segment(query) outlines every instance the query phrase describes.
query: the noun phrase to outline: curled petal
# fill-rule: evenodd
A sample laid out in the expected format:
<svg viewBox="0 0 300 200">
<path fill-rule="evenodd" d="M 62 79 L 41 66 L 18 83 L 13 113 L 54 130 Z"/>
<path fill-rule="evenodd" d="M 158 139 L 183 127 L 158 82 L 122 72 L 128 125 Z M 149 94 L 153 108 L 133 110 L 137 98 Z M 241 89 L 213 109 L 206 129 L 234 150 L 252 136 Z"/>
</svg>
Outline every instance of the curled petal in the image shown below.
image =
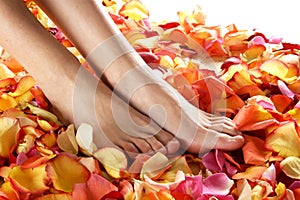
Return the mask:
<svg viewBox="0 0 300 200">
<path fill-rule="evenodd" d="M 100 162 L 104 167 L 109 175 L 115 178 L 120 178 L 121 176 L 120 172 L 126 169 L 128 164 L 127 159 L 124 153 L 121 151 L 113 147 L 104 147 L 106 148 L 102 148 L 96 151 L 93 155 L 96 159 L 100 161 Z"/>
<path fill-rule="evenodd" d="M 74 125 L 69 125 L 67 129 L 59 134 L 57 138 L 57 143 L 60 149 L 61 149 L 66 152 L 68 152 L 73 154 L 77 154 L 79 149 L 76 140 Z"/>
<path fill-rule="evenodd" d="M 96 149 L 97 149 L 96 146 L 93 141 L 93 127 L 90 125 L 86 123 L 82 123 L 77 130 L 76 135 L 76 141 L 81 151 L 82 152 L 87 155 L 90 156 L 91 156 Z"/>
<path fill-rule="evenodd" d="M 240 110 L 233 120 L 236 124 L 239 130 L 242 131 L 250 131 L 264 129 L 270 126 L 271 125 L 278 123 L 277 122 L 270 113 L 261 106 L 257 105 L 247 105 L 243 107 Z"/>
<path fill-rule="evenodd" d="M 163 154 L 159 152 L 158 152 L 146 161 L 143 166 L 140 175 L 141 179 L 143 179 L 144 175 L 146 175 L 150 178 L 155 180 L 156 179 L 160 177 L 170 166 L 168 158 Z"/>
<path fill-rule="evenodd" d="M 13 97 L 19 96 L 30 90 L 36 83 L 32 76 L 25 76 L 23 77 L 22 77 L 18 83 L 15 91 L 14 92 L 10 92 L 9 95 L 11 95 Z"/>
</svg>

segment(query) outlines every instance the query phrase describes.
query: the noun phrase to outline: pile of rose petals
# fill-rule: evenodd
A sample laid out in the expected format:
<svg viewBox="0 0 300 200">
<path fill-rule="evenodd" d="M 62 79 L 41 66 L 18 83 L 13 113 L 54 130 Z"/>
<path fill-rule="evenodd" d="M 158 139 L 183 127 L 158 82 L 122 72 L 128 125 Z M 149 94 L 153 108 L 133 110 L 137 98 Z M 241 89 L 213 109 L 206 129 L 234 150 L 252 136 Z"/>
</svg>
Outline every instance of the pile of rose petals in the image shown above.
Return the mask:
<svg viewBox="0 0 300 200">
<path fill-rule="evenodd" d="M 191 13 L 178 12 L 179 20 L 175 22 L 149 22 L 149 11 L 139 0 L 104 0 L 103 3 L 124 35 L 145 61 L 151 67 L 182 94 L 189 102 L 200 109 L 219 115 L 225 115 L 233 119 L 239 130 L 243 132 L 246 142 L 241 149 L 231 152 L 213 150 L 200 158 L 194 155 L 186 154 L 173 158 L 169 158 L 159 152 L 153 156 L 139 155 L 133 160 L 128 159 L 125 154 L 114 148 L 106 148 L 95 150 L 92 139 L 92 128 L 87 124 L 82 124 L 76 131 L 72 124 L 66 127 L 61 124 L 56 116 L 49 111 L 48 102 L 33 78 L 5 50 L 1 48 L 0 69 L 0 174 L 1 178 L 0 199 L 78 199 L 82 200 L 117 199 L 140 199 L 144 200 L 171 199 L 218 199 L 222 200 L 239 199 L 280 199 L 295 200 L 300 199 L 300 98 L 299 60 L 300 46 L 296 44 L 283 43 L 281 38 L 266 38 L 264 34 L 246 30 L 239 30 L 234 24 L 226 26 L 205 26 L 205 17 L 199 6 Z M 32 1 L 25 1 L 28 7 L 41 23 L 83 63 L 83 58 L 60 31 Z"/>
</svg>

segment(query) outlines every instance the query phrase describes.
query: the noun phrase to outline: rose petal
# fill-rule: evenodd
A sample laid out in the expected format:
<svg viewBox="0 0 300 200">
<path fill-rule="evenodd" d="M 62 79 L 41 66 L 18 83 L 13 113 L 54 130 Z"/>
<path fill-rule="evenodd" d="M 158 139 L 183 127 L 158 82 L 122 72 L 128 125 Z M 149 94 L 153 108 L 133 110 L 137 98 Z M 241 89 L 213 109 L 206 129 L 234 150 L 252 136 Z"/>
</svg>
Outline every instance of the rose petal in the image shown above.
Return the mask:
<svg viewBox="0 0 300 200">
<path fill-rule="evenodd" d="M 68 152 L 73 154 L 77 154 L 79 149 L 76 140 L 74 125 L 72 125 L 72 124 L 68 126 L 67 130 L 63 131 L 58 135 L 57 139 L 57 143 L 60 149 L 61 149 L 65 152 Z"/>
<path fill-rule="evenodd" d="M 276 108 L 276 110 L 282 113 L 285 113 L 288 109 L 292 102 L 292 99 L 287 96 L 282 95 L 278 94 L 279 95 L 274 95 L 270 97 L 270 98 L 274 104 L 274 105 Z"/>
<path fill-rule="evenodd" d="M 219 150 L 214 150 L 216 151 L 212 151 L 203 156 L 202 161 L 203 164 L 207 169 L 218 172 L 222 172 L 225 162 L 225 158 L 223 152 Z"/>
<path fill-rule="evenodd" d="M 249 199 L 247 198 L 251 197 L 252 193 L 252 189 L 250 185 L 246 179 L 241 179 L 237 181 L 237 191 L 239 198 L 239 199 L 243 200 L 241 199 Z"/>
<path fill-rule="evenodd" d="M 49 189 L 48 185 L 49 179 L 46 172 L 45 167 L 46 169 L 46 165 L 45 164 L 34 168 L 28 168 L 24 169 L 20 166 L 17 166 L 13 168 L 9 175 L 9 177 L 11 180 L 11 182 L 18 190 L 22 192 L 36 194 L 40 194 Z"/>
<path fill-rule="evenodd" d="M 96 159 L 100 161 L 100 162 L 104 167 L 109 175 L 115 178 L 120 178 L 121 176 L 120 172 L 126 169 L 128 164 L 126 156 L 123 152 L 113 147 L 106 147 L 98 150 L 94 153 L 93 154 L 93 155 Z"/>
<path fill-rule="evenodd" d="M 287 75 L 289 70 L 286 64 L 281 61 L 274 59 L 270 60 L 268 60 L 263 63 L 260 67 L 261 70 L 266 72 L 283 80 L 285 80 L 286 75 Z"/>
<path fill-rule="evenodd" d="M 260 179 L 260 178 L 267 168 L 266 167 L 258 166 L 251 166 L 253 167 L 248 167 L 246 170 L 246 171 L 235 174 L 232 178 L 235 179 L 247 179 L 251 181 L 256 181 L 254 180 Z"/>
<path fill-rule="evenodd" d="M 149 12 L 142 2 L 138 0 L 131 0 L 124 4 L 122 8 L 120 9 L 119 14 L 124 17 L 128 17 L 136 21 L 139 21 L 143 19 L 148 18 L 149 14 Z"/>
<path fill-rule="evenodd" d="M 294 179 L 300 179 L 300 158 L 298 157 L 291 156 L 289 157 L 288 157 L 282 161 L 281 160 L 280 166 L 283 172 L 288 176 Z"/>
<path fill-rule="evenodd" d="M 146 175 L 150 178 L 154 180 L 160 177 L 170 166 L 170 164 L 168 158 L 163 154 L 159 152 L 158 152 L 146 161 L 144 164 L 140 174 L 141 179 L 145 178 L 144 177 L 144 175 Z"/>
<path fill-rule="evenodd" d="M 1 63 L 0 66 L 0 79 L 14 78 L 15 76 L 15 74 L 5 65 Z"/>
<path fill-rule="evenodd" d="M 268 161 L 272 154 L 272 151 L 268 151 L 264 146 L 264 142 L 263 140 L 259 138 L 246 135 L 244 135 L 245 141 L 245 145 L 242 147 L 245 163 L 248 164 L 262 165 L 264 164 Z"/>
<path fill-rule="evenodd" d="M 55 115 L 48 111 L 34 106 L 30 104 L 27 104 L 27 106 L 33 114 L 34 114 L 46 120 L 53 122 L 57 124 L 61 124 L 60 123 L 58 119 Z"/>
<path fill-rule="evenodd" d="M 295 122 L 289 122 L 278 127 L 273 133 L 268 135 L 266 139 L 266 145 L 267 147 L 273 149 L 276 153 L 277 151 L 279 156 L 287 157 L 292 156 L 300 156 L 300 148 L 299 150 L 300 142 L 300 138 L 299 138 L 297 130 L 298 128 Z"/>
<path fill-rule="evenodd" d="M 89 178 L 90 177 L 90 173 L 87 168 L 86 168 L 81 164 L 72 158 L 66 155 L 58 155 L 57 157 L 48 162 L 46 170 L 49 177 L 52 180 L 54 188 L 61 191 L 67 192 L 71 192 L 75 184 L 80 183 L 86 182 Z"/>
<path fill-rule="evenodd" d="M 18 83 L 15 91 L 14 92 L 10 92 L 9 95 L 13 97 L 19 96 L 30 90 L 36 83 L 36 82 L 33 78 L 32 76 L 25 76 L 21 78 Z"/>
<path fill-rule="evenodd" d="M 72 196 L 69 194 L 46 194 L 48 195 L 44 195 L 41 197 L 37 198 L 37 200 L 59 200 L 57 199 L 62 200 L 72 200 Z"/>
<path fill-rule="evenodd" d="M 224 173 L 217 173 L 207 177 L 203 182 L 203 194 L 216 195 L 228 195 L 232 186 L 233 186 L 234 182 L 233 180 L 229 179 L 227 175 Z"/>
<path fill-rule="evenodd" d="M 20 200 L 20 194 L 11 183 L 12 182 L 4 182 L 1 186 L 1 190 L 0 199 L 3 200 Z"/>
<path fill-rule="evenodd" d="M 93 142 L 93 127 L 90 125 L 86 123 L 82 123 L 77 130 L 76 135 L 76 141 L 82 153 L 87 154 L 85 155 L 91 156 L 93 153 L 97 148 L 95 144 Z"/>
<path fill-rule="evenodd" d="M 202 176 L 200 175 L 196 176 L 187 176 L 185 181 L 182 181 L 175 190 L 172 191 L 172 194 L 185 194 L 191 197 L 193 198 L 191 199 L 196 199 L 202 195 L 203 189 L 202 180 Z"/>
<path fill-rule="evenodd" d="M 292 99 L 293 99 L 295 95 L 286 85 L 283 81 L 279 80 L 278 81 L 277 83 L 280 90 L 282 94 Z"/>
<path fill-rule="evenodd" d="M 75 200 L 98 200 L 113 191 L 117 191 L 119 189 L 110 182 L 101 176 L 100 176 L 96 174 L 92 174 L 86 183 L 79 183 L 74 185 L 74 189 L 72 193 L 72 199 Z"/>
<path fill-rule="evenodd" d="M 271 125 L 278 123 L 269 112 L 262 107 L 258 105 L 247 105 L 241 108 L 241 109 L 234 118 L 233 120 L 237 126 L 240 131 L 250 131 L 264 129 L 270 126 Z"/>
<path fill-rule="evenodd" d="M 192 174 L 192 172 L 186 160 L 185 156 L 181 156 L 178 158 L 174 158 L 174 159 L 171 163 L 171 167 L 163 174 L 159 178 L 165 182 L 171 182 L 175 181 L 177 176 L 178 176 L 178 171 L 180 171 L 184 173 L 185 174 Z"/>
<path fill-rule="evenodd" d="M 17 139 L 20 128 L 18 121 L 18 120 L 11 118 L 5 117 L 1 117 L 0 120 L 0 128 L 1 126 L 0 133 L 0 156 L 6 158 L 8 158 L 13 148 L 17 143 Z"/>
<path fill-rule="evenodd" d="M 0 111 L 2 112 L 9 109 L 14 108 L 18 105 L 17 101 L 12 97 L 6 93 L 2 93 L 0 96 Z"/>
</svg>

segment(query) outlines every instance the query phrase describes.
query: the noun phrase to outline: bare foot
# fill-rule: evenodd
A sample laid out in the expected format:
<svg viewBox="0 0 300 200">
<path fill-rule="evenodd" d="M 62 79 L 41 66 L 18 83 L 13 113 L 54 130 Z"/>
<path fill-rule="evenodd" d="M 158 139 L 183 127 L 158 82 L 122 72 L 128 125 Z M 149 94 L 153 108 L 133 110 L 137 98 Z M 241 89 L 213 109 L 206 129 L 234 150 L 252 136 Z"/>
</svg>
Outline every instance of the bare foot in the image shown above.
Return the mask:
<svg viewBox="0 0 300 200">
<path fill-rule="evenodd" d="M 178 140 L 174 138 L 174 136 L 163 129 L 153 121 L 127 104 L 111 91 L 104 83 L 93 76 L 83 67 L 81 67 L 78 72 L 74 83 L 66 84 L 70 86 L 73 85 L 74 89 L 70 88 L 63 88 L 66 90 L 54 90 L 52 95 L 48 93 L 48 97 L 51 102 L 55 103 L 56 109 L 63 111 L 65 120 L 73 122 L 78 126 L 84 122 L 88 123 L 93 126 L 94 132 L 94 142 L 97 147 L 114 146 L 118 146 L 131 156 L 134 156 L 139 153 L 153 154 L 158 151 L 168 155 L 174 154 L 178 151 L 180 144 Z M 64 96 L 69 96 L 62 101 L 60 97 Z M 47 92 L 51 88 L 42 88 Z M 74 91 L 71 95 L 70 91 Z"/>
<path fill-rule="evenodd" d="M 116 92 L 125 100 L 131 103 L 131 105 L 141 112 L 153 119 L 162 127 L 166 130 L 171 133 L 183 143 L 183 150 L 187 150 L 192 153 L 203 153 L 212 149 L 233 150 L 240 148 L 243 144 L 244 140 L 240 132 L 236 130 L 235 125 L 230 119 L 224 116 L 214 116 L 198 109 L 189 103 L 173 88 L 161 78 L 156 78 L 149 67 L 133 52 L 132 52 L 116 59 L 110 66 L 106 68 L 105 76 Z M 122 71 L 118 70 L 120 65 L 122 66 Z"/>
</svg>

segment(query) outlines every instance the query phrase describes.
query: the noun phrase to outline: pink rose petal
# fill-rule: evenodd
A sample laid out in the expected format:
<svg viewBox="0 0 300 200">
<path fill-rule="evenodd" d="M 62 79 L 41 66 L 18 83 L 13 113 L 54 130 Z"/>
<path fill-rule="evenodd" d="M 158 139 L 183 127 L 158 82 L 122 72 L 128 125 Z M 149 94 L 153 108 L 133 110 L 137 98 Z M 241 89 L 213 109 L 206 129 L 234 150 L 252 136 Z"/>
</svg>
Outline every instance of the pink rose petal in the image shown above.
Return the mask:
<svg viewBox="0 0 300 200">
<path fill-rule="evenodd" d="M 219 195 L 224 196 L 228 194 L 229 194 L 230 190 L 234 183 L 234 181 L 228 178 L 228 176 L 224 173 L 218 173 L 207 177 L 203 182 L 203 194 L 215 195 Z"/>
</svg>

